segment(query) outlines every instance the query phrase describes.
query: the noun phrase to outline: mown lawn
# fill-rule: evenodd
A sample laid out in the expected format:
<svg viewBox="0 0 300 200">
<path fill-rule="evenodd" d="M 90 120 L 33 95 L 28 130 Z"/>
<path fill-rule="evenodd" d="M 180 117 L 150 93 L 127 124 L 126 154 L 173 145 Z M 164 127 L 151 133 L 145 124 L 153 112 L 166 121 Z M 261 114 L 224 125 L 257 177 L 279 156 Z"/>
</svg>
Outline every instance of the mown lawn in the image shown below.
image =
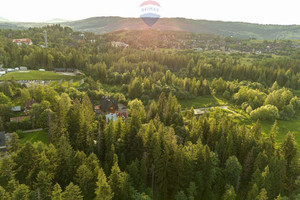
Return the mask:
<svg viewBox="0 0 300 200">
<path fill-rule="evenodd" d="M 67 80 L 76 79 L 79 77 L 77 76 L 72 76 L 64 75 L 52 72 L 53 71 L 40 71 L 30 70 L 27 72 L 22 72 L 20 71 L 8 73 L 0 77 L 0 80 L 10 80 L 13 78 L 16 80 L 60 80 L 62 79 Z"/>
<path fill-rule="evenodd" d="M 19 133 L 20 141 L 21 139 L 21 144 L 26 144 L 24 143 L 29 142 L 33 143 L 39 141 L 40 141 L 46 144 L 49 144 L 49 139 L 48 134 L 47 132 L 43 130 L 43 131 L 34 132 L 26 133 Z"/>
</svg>

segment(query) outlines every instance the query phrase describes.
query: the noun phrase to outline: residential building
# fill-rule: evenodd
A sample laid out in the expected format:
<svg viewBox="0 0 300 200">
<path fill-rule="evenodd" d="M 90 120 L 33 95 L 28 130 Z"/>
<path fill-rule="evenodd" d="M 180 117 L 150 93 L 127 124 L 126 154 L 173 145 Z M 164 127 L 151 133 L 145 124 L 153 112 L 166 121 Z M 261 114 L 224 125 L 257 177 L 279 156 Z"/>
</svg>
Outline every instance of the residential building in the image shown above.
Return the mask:
<svg viewBox="0 0 300 200">
<path fill-rule="evenodd" d="M 20 112 L 21 110 L 21 106 L 15 106 L 11 108 L 11 111 L 16 112 Z"/>
<path fill-rule="evenodd" d="M 22 66 L 21 65 L 20 70 L 27 70 L 27 67 Z"/>
<path fill-rule="evenodd" d="M 28 45 L 32 45 L 33 44 L 31 39 L 27 38 L 23 38 L 19 39 L 13 39 L 13 42 L 20 46 L 24 44 Z"/>
<path fill-rule="evenodd" d="M 35 103 L 38 103 L 34 100 L 36 99 L 31 99 L 33 100 L 29 100 L 25 102 L 25 112 L 29 112 L 27 111 L 31 110 L 32 105 Z"/>
<path fill-rule="evenodd" d="M 117 114 L 113 114 L 112 113 L 105 115 L 106 121 L 106 122 L 113 121 L 117 121 L 118 119 L 118 118 Z"/>
<path fill-rule="evenodd" d="M 100 108 L 102 112 L 109 113 L 113 113 L 118 110 L 118 104 L 117 100 L 112 99 L 107 97 L 108 96 L 105 96 L 101 98 L 99 104 L 100 102 Z"/>
<path fill-rule="evenodd" d="M 25 120 L 29 120 L 30 118 L 30 116 L 18 116 L 20 117 L 16 117 L 10 118 L 10 122 L 18 122 L 19 123 Z"/>
<path fill-rule="evenodd" d="M 117 42 L 113 41 L 112 44 L 113 47 L 120 47 L 127 48 L 130 46 L 128 44 L 121 42 Z"/>
</svg>

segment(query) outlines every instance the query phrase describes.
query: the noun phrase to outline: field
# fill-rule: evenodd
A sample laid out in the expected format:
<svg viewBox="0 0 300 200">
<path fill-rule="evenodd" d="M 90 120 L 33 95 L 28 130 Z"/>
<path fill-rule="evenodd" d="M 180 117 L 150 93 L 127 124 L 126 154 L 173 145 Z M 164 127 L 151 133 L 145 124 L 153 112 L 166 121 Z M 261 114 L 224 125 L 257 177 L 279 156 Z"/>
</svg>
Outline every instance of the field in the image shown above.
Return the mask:
<svg viewBox="0 0 300 200">
<path fill-rule="evenodd" d="M 296 95 L 299 99 L 300 97 L 300 90 L 292 90 L 294 95 Z"/>
<path fill-rule="evenodd" d="M 179 100 L 179 104 L 180 103 L 183 110 L 189 109 L 193 106 L 194 109 L 207 107 L 216 106 L 224 105 L 226 104 L 222 99 L 215 96 L 208 95 L 206 96 L 199 96 L 192 99 L 183 100 Z"/>
<path fill-rule="evenodd" d="M 8 73 L 0 77 L 0 80 L 10 80 L 13 78 L 16 80 L 62 80 L 60 79 L 66 80 L 77 79 L 81 76 L 74 76 L 64 75 L 52 72 L 53 71 L 35 71 L 31 70 L 27 72 L 22 72 L 20 71 Z"/>
<path fill-rule="evenodd" d="M 296 116 L 298 117 L 296 119 L 292 119 L 288 121 L 280 120 L 278 120 L 279 133 L 276 138 L 279 143 L 281 143 L 285 140 L 286 136 L 286 135 L 289 131 L 294 133 L 297 144 L 298 152 L 300 152 L 300 116 Z M 265 134 L 269 134 L 272 126 L 273 124 L 273 122 L 263 121 L 261 123 L 263 131 Z"/>
<path fill-rule="evenodd" d="M 207 96 L 200 96 L 193 99 L 185 100 L 180 100 L 179 102 L 181 105 L 183 110 L 188 109 L 190 109 L 192 105 L 196 110 L 196 108 L 200 108 L 214 106 L 224 105 L 228 105 L 230 109 L 240 114 L 241 115 L 235 115 L 235 121 L 239 121 L 237 123 L 246 124 L 250 129 L 255 122 L 255 121 L 250 119 L 250 117 L 247 113 L 242 110 L 230 105 L 229 103 L 223 100 L 219 97 L 220 98 L 213 96 L 209 95 Z M 286 136 L 286 135 L 289 131 L 294 133 L 297 144 L 298 150 L 300 153 L 300 115 L 298 115 L 297 118 L 292 119 L 288 121 L 282 120 L 278 120 L 279 133 L 276 137 L 277 142 L 281 143 L 285 140 Z M 275 122 L 265 121 L 261 121 L 262 130 L 264 135 L 267 136 L 270 132 L 271 128 L 274 123 Z M 298 96 L 299 98 L 300 91 L 294 91 L 294 94 Z"/>
<path fill-rule="evenodd" d="M 32 132 L 28 133 L 22 133 L 24 132 L 19 133 L 19 136 L 22 144 L 26 144 L 24 143 L 29 142 L 33 143 L 39 141 L 40 141 L 46 144 L 49 144 L 49 139 L 48 134 L 47 132 L 43 130 L 43 131 Z"/>
</svg>

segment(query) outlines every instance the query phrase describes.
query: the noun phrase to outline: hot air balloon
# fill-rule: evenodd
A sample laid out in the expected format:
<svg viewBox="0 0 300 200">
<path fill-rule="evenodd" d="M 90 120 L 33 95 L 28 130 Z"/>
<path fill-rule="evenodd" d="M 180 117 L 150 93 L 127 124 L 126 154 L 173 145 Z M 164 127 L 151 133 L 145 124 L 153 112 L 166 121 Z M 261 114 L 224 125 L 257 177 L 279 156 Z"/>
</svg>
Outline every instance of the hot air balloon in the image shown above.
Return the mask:
<svg viewBox="0 0 300 200">
<path fill-rule="evenodd" d="M 153 0 L 148 0 L 144 2 L 140 5 L 141 16 L 140 14 L 140 16 L 145 23 L 150 27 L 152 27 L 157 21 L 160 17 L 160 4 Z"/>
</svg>

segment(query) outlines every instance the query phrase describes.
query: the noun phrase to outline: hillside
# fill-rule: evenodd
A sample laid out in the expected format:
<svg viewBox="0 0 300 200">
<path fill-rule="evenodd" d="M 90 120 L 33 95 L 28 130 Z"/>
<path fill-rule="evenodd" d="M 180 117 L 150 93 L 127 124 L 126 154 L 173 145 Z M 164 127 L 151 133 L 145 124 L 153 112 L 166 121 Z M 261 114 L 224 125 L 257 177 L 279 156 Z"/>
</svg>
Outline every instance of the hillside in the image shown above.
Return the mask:
<svg viewBox="0 0 300 200">
<path fill-rule="evenodd" d="M 10 21 L 4 18 L 0 17 L 0 22 L 8 21 Z"/>
<path fill-rule="evenodd" d="M 158 30 L 167 30 L 186 31 L 194 33 L 205 33 L 226 36 L 230 36 L 244 38 L 271 39 L 300 39 L 300 25 L 266 25 L 236 22 L 209 21 L 207 20 L 196 20 L 180 18 L 164 18 L 159 20 L 152 28 Z M 111 32 L 119 30 L 134 30 L 149 29 L 140 18 L 105 17 L 96 17 L 92 18 L 70 22 L 64 23 L 61 24 L 72 27 L 74 30 L 85 31 L 91 31 L 100 34 Z"/>
<path fill-rule="evenodd" d="M 195 33 L 201 33 L 225 36 L 230 36 L 242 38 L 272 39 L 300 39 L 300 25 L 266 25 L 249 23 L 237 22 L 210 21 L 208 20 L 196 20 L 181 18 L 162 18 L 150 29 L 159 30 L 184 31 Z M 64 26 L 69 26 L 77 31 L 84 31 L 93 32 L 97 34 L 102 34 L 122 30 L 144 30 L 150 28 L 139 18 L 104 17 L 95 17 L 81 20 L 65 22 L 56 21 L 56 22 L 33 23 L 27 22 L 0 22 L 0 29 L 22 29 L 32 27 L 38 27 L 48 25 L 48 24 L 59 23 Z"/>
</svg>

